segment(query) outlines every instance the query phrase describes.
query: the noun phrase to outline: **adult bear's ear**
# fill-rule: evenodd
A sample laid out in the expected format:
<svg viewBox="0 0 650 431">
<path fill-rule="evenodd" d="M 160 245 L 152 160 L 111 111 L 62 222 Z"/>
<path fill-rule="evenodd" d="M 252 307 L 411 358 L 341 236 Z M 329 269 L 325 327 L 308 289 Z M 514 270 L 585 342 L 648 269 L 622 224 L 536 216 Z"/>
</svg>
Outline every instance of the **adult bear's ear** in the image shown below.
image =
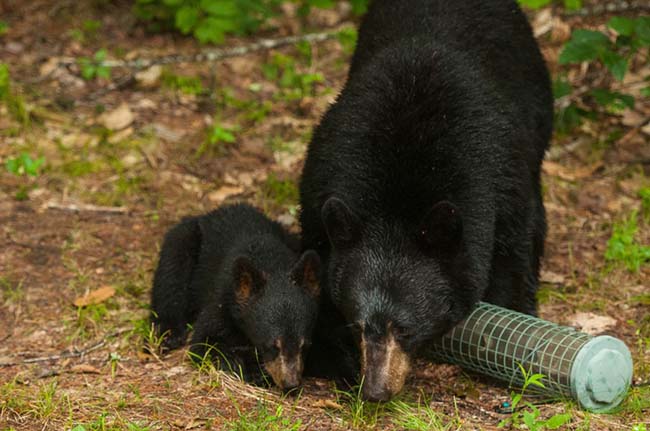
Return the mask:
<svg viewBox="0 0 650 431">
<path fill-rule="evenodd" d="M 313 298 L 317 298 L 320 293 L 320 286 L 319 277 L 321 265 L 319 255 L 313 250 L 307 250 L 302 255 L 291 271 L 291 279 L 297 285 L 305 289 Z"/>
<path fill-rule="evenodd" d="M 454 257 L 460 250 L 462 238 L 463 226 L 462 219 L 458 208 L 452 203 L 448 201 L 441 201 L 432 208 L 422 220 L 420 224 L 418 233 L 420 241 L 428 249 L 443 253 L 448 257 Z"/>
<path fill-rule="evenodd" d="M 238 304 L 242 305 L 247 303 L 255 296 L 262 292 L 267 281 L 267 275 L 256 268 L 247 256 L 239 256 L 234 261 L 232 269 L 235 282 L 235 298 Z"/>
<path fill-rule="evenodd" d="M 321 217 L 329 238 L 332 244 L 335 248 L 342 248 L 347 246 L 357 240 L 360 234 L 360 223 L 347 206 L 341 199 L 334 197 L 330 197 L 324 204 L 321 211 Z"/>
</svg>

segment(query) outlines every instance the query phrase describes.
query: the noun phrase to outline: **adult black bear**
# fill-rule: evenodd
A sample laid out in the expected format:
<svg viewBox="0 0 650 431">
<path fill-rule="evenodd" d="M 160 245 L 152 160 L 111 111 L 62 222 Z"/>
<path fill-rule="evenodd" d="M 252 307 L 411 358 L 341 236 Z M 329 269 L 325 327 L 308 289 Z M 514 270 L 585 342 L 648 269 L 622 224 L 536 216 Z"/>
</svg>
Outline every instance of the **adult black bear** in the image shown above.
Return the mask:
<svg viewBox="0 0 650 431">
<path fill-rule="evenodd" d="M 295 250 L 299 249 L 299 241 L 288 233 L 279 225 L 248 205 L 240 204 L 221 208 L 202 216 L 185 218 L 166 234 L 154 280 L 152 294 L 152 320 L 158 333 L 164 336 L 163 346 L 170 350 L 185 343 L 188 324 L 194 324 L 191 350 L 195 359 L 201 359 L 207 354 L 221 366 L 243 374 L 247 380 L 262 383 L 266 372 L 281 389 L 292 389 L 300 383 L 303 369 L 303 356 L 311 343 L 311 337 L 318 310 L 320 259 L 314 251 L 307 251 L 299 257 Z M 259 366 L 260 359 L 263 365 L 263 371 Z"/>
<path fill-rule="evenodd" d="M 552 132 L 552 100 L 548 73 L 528 23 L 515 0 L 373 0 L 361 25 L 347 84 L 315 130 L 306 158 L 300 189 L 303 247 L 318 250 L 325 265 L 318 337 L 318 352 L 335 352 L 335 356 L 310 358 L 332 375 L 334 360 L 344 357 L 340 372 L 348 378 L 355 354 L 359 355 L 364 397 L 371 400 L 386 400 L 402 389 L 413 355 L 466 316 L 477 301 L 483 300 L 531 314 L 536 312 L 535 294 L 545 235 L 545 216 L 540 187 L 540 166 Z"/>
</svg>

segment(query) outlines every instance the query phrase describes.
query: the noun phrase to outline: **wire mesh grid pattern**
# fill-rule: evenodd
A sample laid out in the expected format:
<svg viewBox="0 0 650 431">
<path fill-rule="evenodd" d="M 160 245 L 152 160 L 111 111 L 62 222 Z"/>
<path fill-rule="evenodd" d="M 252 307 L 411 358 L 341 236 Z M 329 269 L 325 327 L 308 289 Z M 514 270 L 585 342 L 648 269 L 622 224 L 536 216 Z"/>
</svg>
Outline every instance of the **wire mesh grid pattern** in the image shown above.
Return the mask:
<svg viewBox="0 0 650 431">
<path fill-rule="evenodd" d="M 548 392 L 571 396 L 571 379 L 572 365 L 578 352 L 592 337 L 568 327 L 561 326 L 527 315 L 485 303 L 480 303 L 471 315 L 435 344 L 432 353 L 439 360 L 459 365 L 467 369 L 491 376 L 506 381 L 511 385 L 523 385 L 524 379 L 519 364 L 529 373 L 541 373 L 546 377 L 542 380 Z"/>
</svg>

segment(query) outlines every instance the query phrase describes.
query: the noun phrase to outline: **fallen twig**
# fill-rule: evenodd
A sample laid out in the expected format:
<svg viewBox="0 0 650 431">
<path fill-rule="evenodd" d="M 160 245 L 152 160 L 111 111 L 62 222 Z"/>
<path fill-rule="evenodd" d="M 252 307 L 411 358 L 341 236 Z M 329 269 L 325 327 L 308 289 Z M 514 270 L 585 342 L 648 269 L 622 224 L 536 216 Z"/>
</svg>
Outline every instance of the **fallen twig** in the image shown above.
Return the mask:
<svg viewBox="0 0 650 431">
<path fill-rule="evenodd" d="M 50 201 L 45 204 L 45 209 L 51 209 L 74 212 L 95 212 L 115 214 L 125 214 L 129 212 L 128 208 L 122 206 L 118 207 L 100 206 L 89 204 L 76 204 L 72 203 L 66 204 L 63 203 Z"/>
<path fill-rule="evenodd" d="M 79 350 L 81 351 L 64 352 L 60 354 L 47 356 L 30 358 L 19 361 L 0 362 L 0 367 L 9 366 L 28 364 L 33 363 L 54 361 L 62 359 L 81 357 L 92 351 L 96 350 L 104 346 L 107 340 L 105 339 L 85 349 Z"/>
<path fill-rule="evenodd" d="M 104 346 L 109 338 L 113 338 L 131 330 L 132 329 L 121 329 L 106 336 L 100 341 L 84 349 L 65 352 L 55 355 L 46 356 L 23 359 L 18 361 L 0 362 L 0 367 L 29 364 L 34 363 L 54 361 L 64 359 L 80 357 L 82 358 L 87 354 Z"/>
<path fill-rule="evenodd" d="M 624 135 L 616 142 L 616 146 L 618 146 L 626 143 L 638 134 L 646 125 L 650 124 L 650 118 L 646 118 L 633 127 Z"/>
<path fill-rule="evenodd" d="M 633 0 L 627 1 L 623 0 L 621 1 L 615 1 L 587 6 L 573 11 L 565 11 L 561 14 L 566 17 L 579 16 L 590 16 L 601 15 L 611 13 L 617 13 L 637 11 L 650 11 L 650 6 L 647 2 L 647 0 Z"/>
<path fill-rule="evenodd" d="M 138 58 L 130 60 L 106 60 L 101 63 L 102 66 L 113 68 L 130 68 L 141 69 L 149 67 L 153 65 L 161 65 L 179 63 L 190 63 L 209 62 L 237 56 L 240 56 L 259 51 L 272 49 L 301 42 L 320 42 L 335 38 L 345 26 L 328 32 L 315 33 L 271 39 L 261 39 L 247 45 L 225 48 L 218 48 L 208 49 L 195 54 L 188 55 L 176 54 L 168 55 L 152 58 Z M 58 64 L 59 67 L 75 64 L 78 60 L 71 58 L 67 58 L 61 60 Z"/>
</svg>

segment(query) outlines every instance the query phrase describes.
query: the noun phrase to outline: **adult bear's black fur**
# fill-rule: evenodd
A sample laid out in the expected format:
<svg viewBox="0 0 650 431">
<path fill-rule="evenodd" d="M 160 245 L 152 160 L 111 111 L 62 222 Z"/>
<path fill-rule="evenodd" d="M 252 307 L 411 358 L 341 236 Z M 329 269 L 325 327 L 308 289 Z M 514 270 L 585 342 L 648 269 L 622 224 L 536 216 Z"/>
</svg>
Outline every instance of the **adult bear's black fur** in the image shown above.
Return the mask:
<svg viewBox="0 0 650 431">
<path fill-rule="evenodd" d="M 281 225 L 268 219 L 256 209 L 244 204 L 237 204 L 220 208 L 205 215 L 185 218 L 166 234 L 154 278 L 152 294 L 152 320 L 158 334 L 164 335 L 163 346 L 170 350 L 185 343 L 188 324 L 193 324 L 192 348 L 193 357 L 200 360 L 208 353 L 221 367 L 242 373 L 247 380 L 262 384 L 266 371 L 281 389 L 290 389 L 300 384 L 303 368 L 303 356 L 311 342 L 311 337 L 318 310 L 320 260 L 314 251 L 307 251 L 298 257 L 299 241 L 284 230 Z"/>
<path fill-rule="evenodd" d="M 319 327 L 319 356 L 312 355 L 313 369 L 329 375 L 340 373 L 349 378 L 358 353 L 364 385 L 363 395 L 372 400 L 386 400 L 402 388 L 414 354 L 467 315 L 476 301 L 483 300 L 531 314 L 537 312 L 535 295 L 545 233 L 545 217 L 540 188 L 540 167 L 552 130 L 552 100 L 548 73 L 527 21 L 514 0 L 373 0 L 361 26 L 347 84 L 314 133 L 307 155 L 300 187 L 304 247 L 318 250 L 325 265 L 324 290 Z M 349 348 L 355 332 L 357 350 Z"/>
</svg>

